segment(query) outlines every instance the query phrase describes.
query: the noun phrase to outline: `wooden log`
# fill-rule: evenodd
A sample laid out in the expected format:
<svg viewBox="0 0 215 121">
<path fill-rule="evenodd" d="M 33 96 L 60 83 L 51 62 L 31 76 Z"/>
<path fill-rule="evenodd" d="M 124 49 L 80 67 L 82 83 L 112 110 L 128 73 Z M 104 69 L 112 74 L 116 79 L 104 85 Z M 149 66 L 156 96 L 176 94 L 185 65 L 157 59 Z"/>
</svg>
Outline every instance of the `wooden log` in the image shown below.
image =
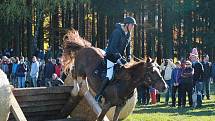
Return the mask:
<svg viewBox="0 0 215 121">
<path fill-rule="evenodd" d="M 73 88 L 73 86 L 61 86 L 57 87 L 44 87 L 28 88 L 15 88 L 14 87 L 13 92 L 16 97 L 19 96 L 30 96 L 34 95 L 49 94 L 59 94 L 66 93 L 70 93 Z"/>
<path fill-rule="evenodd" d="M 55 100 L 41 101 L 35 101 L 37 102 L 33 101 L 26 101 L 20 102 L 22 101 L 18 102 L 21 108 L 28 107 L 44 106 L 55 105 L 62 105 L 66 103 L 67 102 L 66 98 L 65 100 L 57 99 L 59 100 Z"/>
<path fill-rule="evenodd" d="M 90 106 L 90 108 L 94 111 L 97 116 L 98 117 L 102 111 L 101 107 L 99 105 L 95 100 L 91 93 L 89 92 L 91 91 L 87 91 L 84 96 Z M 104 121 L 109 121 L 109 120 L 106 115 L 103 120 Z"/>
<path fill-rule="evenodd" d="M 27 117 L 28 121 L 45 121 L 49 120 L 62 119 L 62 117 L 57 115 L 51 115 L 49 116 L 33 116 Z"/>
<path fill-rule="evenodd" d="M 45 111 L 31 112 L 24 112 L 24 114 L 26 117 L 37 116 L 50 116 L 54 115 L 54 116 L 59 114 L 61 112 L 58 110 L 53 110 L 51 111 Z M 9 121 L 15 118 L 12 114 L 10 114 Z"/>
<path fill-rule="evenodd" d="M 44 94 L 38 95 L 24 96 L 16 96 L 16 100 L 17 98 L 18 102 L 22 102 L 27 101 L 25 102 L 30 101 L 34 102 L 38 101 L 42 101 L 55 100 L 62 99 L 60 100 L 65 99 L 69 99 L 67 98 L 71 95 L 67 93 L 68 94 Z"/>
<path fill-rule="evenodd" d="M 60 110 L 62 109 L 64 105 L 52 105 L 48 106 L 40 106 L 32 107 L 22 108 L 24 112 L 34 112 L 47 111 Z"/>
<path fill-rule="evenodd" d="M 71 114 L 72 117 L 81 118 L 85 119 L 87 121 L 96 120 L 99 115 L 100 114 L 102 110 L 89 91 L 89 86 L 87 80 L 81 80 L 80 76 L 78 79 L 81 84 L 79 85 L 81 85 L 79 94 L 80 96 L 84 96 L 84 99 L 80 101 L 79 105 L 77 106 L 76 107 Z M 105 115 L 104 120 L 105 121 L 109 121 L 109 120 Z"/>
<path fill-rule="evenodd" d="M 66 117 L 74 110 L 79 103 L 80 101 L 83 97 L 81 96 L 71 96 L 69 100 L 67 102 L 63 107 L 61 111 L 61 114 Z"/>
<path fill-rule="evenodd" d="M 26 118 L 23 113 L 16 99 L 12 93 L 11 96 L 11 101 L 12 101 L 11 105 L 10 110 L 15 118 L 16 120 L 17 121 L 27 121 Z"/>
</svg>

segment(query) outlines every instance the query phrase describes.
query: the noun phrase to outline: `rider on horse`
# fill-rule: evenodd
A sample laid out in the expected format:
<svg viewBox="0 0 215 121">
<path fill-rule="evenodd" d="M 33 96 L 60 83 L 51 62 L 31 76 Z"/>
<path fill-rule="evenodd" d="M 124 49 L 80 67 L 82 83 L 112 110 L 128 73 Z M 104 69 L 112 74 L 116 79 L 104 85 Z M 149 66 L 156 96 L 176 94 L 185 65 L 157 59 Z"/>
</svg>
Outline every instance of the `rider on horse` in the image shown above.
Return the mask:
<svg viewBox="0 0 215 121">
<path fill-rule="evenodd" d="M 113 75 L 113 68 L 115 64 L 116 63 L 122 65 L 130 61 L 130 46 L 131 36 L 131 32 L 136 24 L 136 20 L 132 17 L 128 16 L 129 17 L 124 18 L 124 24 L 117 23 L 115 27 L 115 29 L 112 33 L 110 37 L 108 45 L 106 49 L 106 54 L 105 56 L 107 64 L 107 71 L 106 76 L 103 80 L 99 90 L 95 98 L 97 102 L 98 102 L 103 94 L 103 92 L 105 89 L 109 81 L 112 79 Z M 126 49 L 127 62 L 126 59 L 124 57 L 124 53 Z"/>
</svg>

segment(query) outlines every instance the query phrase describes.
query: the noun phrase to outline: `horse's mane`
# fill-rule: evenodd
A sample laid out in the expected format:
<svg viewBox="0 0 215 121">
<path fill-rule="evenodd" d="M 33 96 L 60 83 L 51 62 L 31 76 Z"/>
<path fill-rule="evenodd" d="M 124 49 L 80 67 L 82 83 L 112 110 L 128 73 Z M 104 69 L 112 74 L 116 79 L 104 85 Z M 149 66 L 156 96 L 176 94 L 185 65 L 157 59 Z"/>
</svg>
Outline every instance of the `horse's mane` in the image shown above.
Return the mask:
<svg viewBox="0 0 215 121">
<path fill-rule="evenodd" d="M 71 66 L 73 65 L 75 56 L 75 53 L 82 48 L 89 47 L 91 47 L 91 43 L 86 40 L 85 40 L 81 37 L 79 35 L 78 31 L 77 31 L 73 29 L 71 30 L 69 30 L 65 36 L 64 34 L 63 41 L 63 50 L 64 50 L 62 58 L 63 58 L 63 60 L 64 72 L 67 73 L 70 69 L 71 71 Z"/>
</svg>

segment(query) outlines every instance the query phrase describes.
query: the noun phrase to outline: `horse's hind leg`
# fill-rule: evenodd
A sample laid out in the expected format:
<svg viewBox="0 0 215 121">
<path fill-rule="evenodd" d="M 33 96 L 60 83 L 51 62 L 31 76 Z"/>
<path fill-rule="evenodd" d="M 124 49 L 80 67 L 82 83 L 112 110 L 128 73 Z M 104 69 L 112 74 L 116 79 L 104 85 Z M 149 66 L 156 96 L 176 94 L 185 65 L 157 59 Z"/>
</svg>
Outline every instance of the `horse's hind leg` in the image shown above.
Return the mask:
<svg viewBox="0 0 215 121">
<path fill-rule="evenodd" d="M 122 106 L 116 106 L 115 113 L 114 114 L 113 121 L 118 121 L 120 112 L 122 108 Z"/>
<path fill-rule="evenodd" d="M 103 107 L 102 111 L 97 120 L 98 121 L 103 121 L 104 118 L 107 112 L 110 108 L 111 107 L 111 103 L 106 103 Z"/>
</svg>

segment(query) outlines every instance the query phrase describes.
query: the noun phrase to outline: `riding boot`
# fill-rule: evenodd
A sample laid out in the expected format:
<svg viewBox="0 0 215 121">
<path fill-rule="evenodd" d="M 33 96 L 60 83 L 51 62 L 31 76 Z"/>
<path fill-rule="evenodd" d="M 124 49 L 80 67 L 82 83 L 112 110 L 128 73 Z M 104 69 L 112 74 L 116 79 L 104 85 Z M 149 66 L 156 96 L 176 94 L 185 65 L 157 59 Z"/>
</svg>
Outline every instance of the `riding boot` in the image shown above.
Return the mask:
<svg viewBox="0 0 215 121">
<path fill-rule="evenodd" d="M 100 87 L 96 96 L 95 95 L 95 99 L 98 103 L 100 101 L 102 94 L 103 96 L 103 91 L 104 91 L 106 87 L 108 82 L 109 82 L 109 79 L 106 77 L 102 82 L 102 83 Z"/>
</svg>

